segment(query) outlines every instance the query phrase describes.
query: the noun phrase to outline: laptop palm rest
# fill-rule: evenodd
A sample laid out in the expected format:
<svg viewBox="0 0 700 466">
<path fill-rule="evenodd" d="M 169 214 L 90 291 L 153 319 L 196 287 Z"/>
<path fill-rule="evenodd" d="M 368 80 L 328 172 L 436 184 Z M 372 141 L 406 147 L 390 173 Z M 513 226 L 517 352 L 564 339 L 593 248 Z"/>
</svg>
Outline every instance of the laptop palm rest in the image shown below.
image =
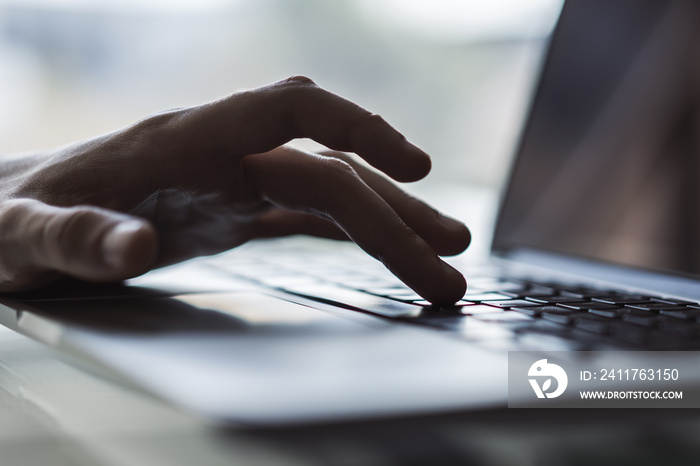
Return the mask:
<svg viewBox="0 0 700 466">
<path fill-rule="evenodd" d="M 28 303 L 5 301 L 0 305 L 0 320 L 2 324 L 59 349 L 113 379 L 138 388 L 213 422 L 270 425 L 442 410 L 467 409 L 503 405 L 506 395 L 506 358 L 436 332 L 388 322 L 348 311 L 348 315 L 310 307 L 258 292 L 200 293 L 135 299 L 75 300 Z"/>
</svg>

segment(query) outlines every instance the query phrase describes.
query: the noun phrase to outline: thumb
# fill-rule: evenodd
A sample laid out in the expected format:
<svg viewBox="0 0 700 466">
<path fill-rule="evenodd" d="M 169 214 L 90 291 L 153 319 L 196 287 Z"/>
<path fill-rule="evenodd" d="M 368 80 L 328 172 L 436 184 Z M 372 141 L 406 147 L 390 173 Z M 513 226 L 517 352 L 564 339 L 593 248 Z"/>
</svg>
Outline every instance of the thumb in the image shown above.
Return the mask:
<svg viewBox="0 0 700 466">
<path fill-rule="evenodd" d="M 151 267 L 157 255 L 157 236 L 153 227 L 143 219 L 92 206 L 62 207 L 51 206 L 35 200 L 22 199 L 9 201 L 0 206 L 0 271 L 0 290 L 12 291 L 40 286 L 47 272 L 58 272 L 85 280 L 98 282 L 120 280 L 144 273 Z"/>
</svg>

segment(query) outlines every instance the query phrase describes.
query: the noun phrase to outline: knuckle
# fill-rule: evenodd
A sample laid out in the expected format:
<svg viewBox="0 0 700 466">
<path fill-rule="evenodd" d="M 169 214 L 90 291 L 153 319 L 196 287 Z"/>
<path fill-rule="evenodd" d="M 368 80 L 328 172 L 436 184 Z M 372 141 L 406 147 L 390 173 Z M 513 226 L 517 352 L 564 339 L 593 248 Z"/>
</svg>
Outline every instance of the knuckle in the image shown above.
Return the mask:
<svg viewBox="0 0 700 466">
<path fill-rule="evenodd" d="M 296 95 L 300 91 L 307 91 L 310 89 L 321 89 L 314 81 L 307 77 L 303 76 L 292 76 L 276 83 L 283 93 Z"/>
<path fill-rule="evenodd" d="M 304 76 L 292 76 L 276 83 L 275 87 L 281 92 L 284 98 L 295 101 L 294 100 L 303 92 L 305 96 L 310 90 L 318 90 L 321 88 L 312 80 Z"/>
<path fill-rule="evenodd" d="M 35 274 L 34 260 L 35 248 L 34 239 L 40 230 L 40 223 L 36 221 L 36 215 L 32 215 L 31 205 L 35 202 L 27 199 L 16 199 L 3 202 L 0 208 L 0 290 L 12 291 L 24 288 L 31 283 Z"/>
<path fill-rule="evenodd" d="M 408 250 L 412 250 L 413 244 L 419 239 L 418 236 L 408 225 L 400 220 L 393 234 L 387 234 L 377 238 L 377 242 L 375 243 L 373 255 L 386 266 L 390 268 L 399 255 Z"/>
<path fill-rule="evenodd" d="M 300 123 L 299 108 L 309 101 L 309 91 L 316 92 L 320 89 L 311 79 L 304 76 L 292 76 L 272 85 L 276 90 L 274 95 L 278 102 L 280 111 L 279 113 L 282 127 L 287 140 L 302 136 L 304 129 Z"/>
<path fill-rule="evenodd" d="M 313 119 L 310 113 L 312 108 L 324 99 L 328 93 L 307 76 L 295 75 L 278 82 L 272 85 L 273 92 L 268 95 L 275 100 L 282 130 L 286 140 L 302 137 L 307 137 L 309 132 L 309 119 Z"/>
<path fill-rule="evenodd" d="M 141 143 L 151 152 L 156 148 L 168 147 L 167 142 L 173 138 L 174 130 L 178 127 L 178 123 L 186 114 L 188 110 L 180 109 L 173 109 L 152 114 L 146 117 L 134 124 L 130 132 L 125 136 L 130 136 L 135 141 Z"/>
<path fill-rule="evenodd" d="M 147 170 L 149 166 L 140 162 L 178 153 L 176 149 L 182 145 L 182 135 L 186 133 L 184 129 L 187 116 L 191 113 L 192 109 L 172 109 L 151 114 L 137 122 L 122 132 L 119 138 L 113 139 L 110 143 L 122 157 L 131 156 L 131 163 L 138 163 L 142 169 Z M 165 158 L 162 163 L 166 163 Z"/>
<path fill-rule="evenodd" d="M 31 207 L 34 202 L 27 199 L 15 199 L 4 202 L 0 208 L 0 245 L 4 251 L 8 248 L 17 248 L 18 245 L 23 244 L 23 239 L 30 238 L 36 230 L 37 223 Z"/>
<path fill-rule="evenodd" d="M 4 202 L 0 210 L 0 232 L 6 232 L 14 230 L 19 226 L 18 223 L 26 216 L 27 206 L 27 202 L 23 200 L 12 200 Z"/>
<path fill-rule="evenodd" d="M 351 155 L 345 152 L 335 151 L 326 151 L 319 153 L 322 155 L 331 158 L 337 159 L 342 161 L 354 167 L 357 162 Z"/>
<path fill-rule="evenodd" d="M 162 134 L 167 132 L 187 113 L 187 109 L 172 109 L 154 113 L 147 116 L 136 123 L 135 123 L 134 127 L 138 132 L 139 134 L 149 136 Z"/>
<path fill-rule="evenodd" d="M 190 138 L 187 122 L 187 117 L 190 113 L 190 109 L 174 109 L 152 114 L 137 122 L 106 141 L 102 149 L 104 154 L 113 154 L 117 157 L 103 157 L 100 161 L 101 168 L 112 168 L 111 172 L 120 179 L 126 174 L 124 167 L 130 166 L 129 175 L 129 182 L 140 184 L 151 192 L 156 189 L 160 176 L 162 167 L 168 166 L 177 171 L 182 169 L 183 158 L 181 154 L 186 153 L 187 142 Z"/>
<path fill-rule="evenodd" d="M 338 204 L 344 202 L 345 197 L 338 194 L 350 190 L 359 178 L 353 167 L 346 162 L 335 158 L 327 157 L 319 157 L 319 161 L 316 172 L 313 177 L 317 185 L 314 203 L 317 210 L 323 213 L 328 213 L 338 210 Z"/>
<path fill-rule="evenodd" d="M 384 127 L 388 125 L 385 119 L 380 115 L 375 113 L 367 112 L 361 115 L 358 119 L 358 124 L 362 126 L 373 127 L 371 126 L 378 127 Z"/>
<path fill-rule="evenodd" d="M 282 84 L 291 85 L 316 85 L 316 83 L 310 78 L 306 76 L 302 75 L 293 75 L 281 81 Z"/>
<path fill-rule="evenodd" d="M 352 178 L 353 182 L 357 178 L 357 174 L 354 168 L 347 162 L 338 158 L 330 157 L 324 157 L 323 162 L 323 170 L 328 174 L 326 175 L 334 179 L 345 179 Z"/>
<path fill-rule="evenodd" d="M 77 244 L 85 241 L 85 233 L 90 231 L 91 227 L 94 223 L 94 214 L 88 210 L 74 208 L 67 214 L 55 216 L 44 224 L 44 234 L 48 245 L 56 248 L 56 251 L 64 251 L 71 248 Z"/>
<path fill-rule="evenodd" d="M 386 124 L 386 120 L 379 114 L 375 113 L 368 112 L 370 113 L 365 114 L 364 118 L 368 123 L 375 124 Z"/>
<path fill-rule="evenodd" d="M 18 256 L 26 254 L 22 249 L 22 238 L 31 233 L 27 227 L 26 204 L 23 202 L 9 201 L 4 203 L 0 209 L 0 253 L 2 262 L 16 264 Z"/>
<path fill-rule="evenodd" d="M 177 108 L 173 108 L 157 111 L 147 116 L 142 120 L 141 120 L 144 124 L 152 126 L 161 126 L 170 122 L 174 119 L 178 118 L 189 109 L 182 107 Z"/>
<path fill-rule="evenodd" d="M 364 110 L 355 120 L 348 130 L 352 136 L 353 133 L 368 133 L 376 135 L 392 135 L 389 137 L 398 139 L 400 141 L 405 141 L 405 137 L 388 123 L 381 115 Z"/>
</svg>

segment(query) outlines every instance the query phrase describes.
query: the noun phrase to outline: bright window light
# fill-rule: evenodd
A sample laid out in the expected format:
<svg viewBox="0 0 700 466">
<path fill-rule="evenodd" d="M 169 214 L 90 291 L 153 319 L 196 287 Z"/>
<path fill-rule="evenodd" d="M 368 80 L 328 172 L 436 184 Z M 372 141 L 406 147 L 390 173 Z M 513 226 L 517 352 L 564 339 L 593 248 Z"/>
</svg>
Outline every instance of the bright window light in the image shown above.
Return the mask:
<svg viewBox="0 0 700 466">
<path fill-rule="evenodd" d="M 181 11 L 204 10 L 240 3 L 247 0 L 0 0 L 0 6 L 5 5 L 16 5 L 24 7 L 36 7 L 62 9 L 70 9 L 77 8 L 81 9 L 104 10 L 114 9 L 125 10 L 160 10 Z"/>
<path fill-rule="evenodd" d="M 380 0 L 360 0 L 363 9 L 370 15 L 379 17 L 398 27 L 439 39 L 467 40 L 472 39 L 541 37 L 549 34 L 555 22 L 562 5 L 562 0 Z"/>
</svg>

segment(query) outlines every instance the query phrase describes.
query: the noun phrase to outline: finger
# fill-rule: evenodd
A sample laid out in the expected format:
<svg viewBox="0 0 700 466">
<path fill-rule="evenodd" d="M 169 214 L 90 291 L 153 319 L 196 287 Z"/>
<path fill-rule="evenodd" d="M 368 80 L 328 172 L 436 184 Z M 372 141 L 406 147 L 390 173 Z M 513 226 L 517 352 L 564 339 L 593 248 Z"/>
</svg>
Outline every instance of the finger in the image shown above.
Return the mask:
<svg viewBox="0 0 700 466">
<path fill-rule="evenodd" d="M 114 281 L 136 276 L 148 270 L 155 259 L 157 252 L 157 240 L 155 232 L 149 224 L 140 219 L 104 209 L 92 207 L 77 207 L 65 208 L 50 206 L 38 201 L 22 199 L 4 203 L 0 210 L 0 221 L 3 226 L 0 236 L 1 251 L 0 256 L 4 271 L 0 287 L 6 291 L 17 291 L 38 286 L 40 277 L 48 272 L 58 272 L 89 281 Z"/>
<path fill-rule="evenodd" d="M 333 222 L 324 218 L 314 215 L 305 213 L 289 211 L 281 209 L 274 209 L 260 216 L 253 227 L 253 236 L 257 238 L 269 238 L 295 235 L 299 234 L 337 240 L 349 240 L 348 236 Z"/>
<path fill-rule="evenodd" d="M 359 162 L 349 154 L 335 151 L 326 151 L 321 154 L 341 159 L 351 165 L 362 179 L 390 205 L 399 216 L 441 256 L 447 256 L 459 254 L 467 248 L 471 241 L 471 235 L 469 229 L 461 222 L 438 211 L 421 200 L 410 195 L 380 174 Z"/>
<path fill-rule="evenodd" d="M 425 176 L 430 171 L 430 158 L 380 117 L 351 102 L 321 88 L 307 77 L 293 76 L 285 80 L 252 90 L 238 93 L 220 101 L 200 107 L 196 107 L 187 111 L 198 123 L 195 130 L 203 141 L 210 141 L 210 150 L 222 153 L 221 139 L 224 134 L 229 155 L 241 156 L 269 151 L 295 138 L 310 138 L 333 149 L 357 153 L 375 167 L 399 181 L 414 181 Z"/>
<path fill-rule="evenodd" d="M 331 218 L 347 235 L 369 254 L 383 262 L 394 274 L 427 300 L 436 303 L 451 303 L 461 298 L 465 292 L 466 284 L 461 274 L 440 259 L 429 245 L 403 222 L 393 209 L 376 193 L 363 182 L 350 165 L 337 159 L 292 151 L 280 150 L 265 154 L 256 154 L 244 158 L 242 162 L 246 175 L 266 200 L 281 207 L 293 210 L 311 212 Z"/>
</svg>

